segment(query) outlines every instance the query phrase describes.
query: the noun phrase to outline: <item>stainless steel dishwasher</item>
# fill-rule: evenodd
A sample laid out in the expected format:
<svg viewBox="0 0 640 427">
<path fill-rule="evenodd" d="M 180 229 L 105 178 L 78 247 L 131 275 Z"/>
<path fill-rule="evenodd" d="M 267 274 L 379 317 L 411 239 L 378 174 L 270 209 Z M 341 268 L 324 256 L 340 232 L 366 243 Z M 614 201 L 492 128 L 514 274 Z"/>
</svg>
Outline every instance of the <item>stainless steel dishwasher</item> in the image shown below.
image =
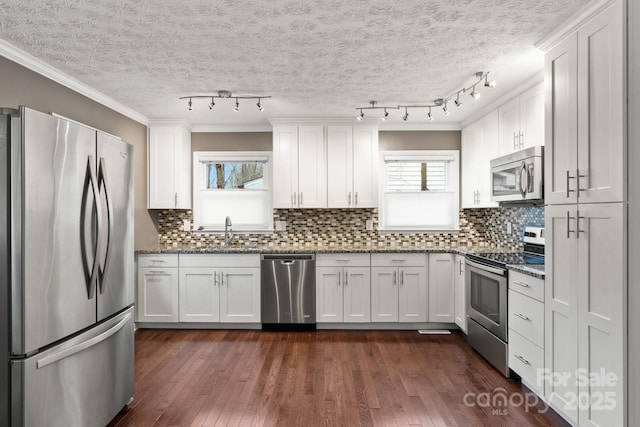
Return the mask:
<svg viewBox="0 0 640 427">
<path fill-rule="evenodd" d="M 315 325 L 316 318 L 315 313 L 315 254 L 270 254 L 261 256 L 261 313 L 263 328 L 273 325 Z"/>
</svg>

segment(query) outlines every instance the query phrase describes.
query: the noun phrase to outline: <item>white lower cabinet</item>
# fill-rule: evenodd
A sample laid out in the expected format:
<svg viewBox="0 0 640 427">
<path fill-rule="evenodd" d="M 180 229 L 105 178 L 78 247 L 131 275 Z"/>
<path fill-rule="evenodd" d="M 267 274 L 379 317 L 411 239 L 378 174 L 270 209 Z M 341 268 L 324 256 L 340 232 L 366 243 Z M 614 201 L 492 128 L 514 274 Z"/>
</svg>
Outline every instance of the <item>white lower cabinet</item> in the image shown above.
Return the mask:
<svg viewBox="0 0 640 427">
<path fill-rule="evenodd" d="M 371 322 L 405 322 L 410 323 L 427 321 L 427 267 L 425 254 L 372 254 L 371 259 Z"/>
<path fill-rule="evenodd" d="M 321 323 L 367 323 L 371 321 L 371 311 L 370 298 L 371 281 L 370 258 L 369 254 L 336 255 L 332 254 L 318 254 L 316 258 L 316 322 Z"/>
<path fill-rule="evenodd" d="M 138 256 L 138 266 L 136 300 L 136 320 L 140 322 L 178 322 L 178 255 L 164 255 L 142 254 Z"/>
<path fill-rule="evenodd" d="M 225 268 L 220 270 L 220 321 L 223 323 L 259 323 L 261 319 L 260 280 L 260 268 Z"/>
<path fill-rule="evenodd" d="M 455 309 L 454 299 L 455 287 L 455 278 L 454 273 L 455 255 L 448 253 L 433 253 L 428 255 L 429 261 L 429 289 L 428 293 L 429 309 L 429 322 L 454 323 L 455 319 L 454 313 Z"/>
<path fill-rule="evenodd" d="M 454 302 L 454 319 L 457 326 L 465 333 L 467 333 L 467 310 L 466 306 L 467 302 L 465 274 L 465 257 L 462 255 L 455 255 L 455 266 L 454 264 L 455 271 L 454 275 L 455 277 Z"/>
<path fill-rule="evenodd" d="M 212 268 L 181 268 L 179 280 L 179 303 L 180 311 L 179 320 L 182 322 L 220 322 L 220 307 L 219 309 L 220 294 L 218 284 L 218 273 Z"/>
</svg>

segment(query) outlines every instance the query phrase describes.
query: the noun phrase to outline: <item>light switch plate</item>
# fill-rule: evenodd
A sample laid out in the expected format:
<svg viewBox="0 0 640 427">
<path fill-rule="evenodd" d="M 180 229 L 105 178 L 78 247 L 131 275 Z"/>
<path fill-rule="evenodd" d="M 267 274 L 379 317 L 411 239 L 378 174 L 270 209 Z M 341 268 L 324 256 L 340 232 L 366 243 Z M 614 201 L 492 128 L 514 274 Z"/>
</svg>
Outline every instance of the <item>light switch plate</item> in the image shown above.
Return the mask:
<svg viewBox="0 0 640 427">
<path fill-rule="evenodd" d="M 372 231 L 373 229 L 373 220 L 367 220 L 366 223 L 366 230 L 368 231 Z"/>
<path fill-rule="evenodd" d="M 190 231 L 191 227 L 191 224 L 189 220 L 183 220 L 183 228 L 182 226 L 183 231 Z"/>
<path fill-rule="evenodd" d="M 511 222 L 507 222 L 506 225 L 506 230 L 507 234 L 511 234 L 512 232 L 512 224 Z"/>
<path fill-rule="evenodd" d="M 275 230 L 278 231 L 286 231 L 286 221 L 275 221 Z"/>
</svg>

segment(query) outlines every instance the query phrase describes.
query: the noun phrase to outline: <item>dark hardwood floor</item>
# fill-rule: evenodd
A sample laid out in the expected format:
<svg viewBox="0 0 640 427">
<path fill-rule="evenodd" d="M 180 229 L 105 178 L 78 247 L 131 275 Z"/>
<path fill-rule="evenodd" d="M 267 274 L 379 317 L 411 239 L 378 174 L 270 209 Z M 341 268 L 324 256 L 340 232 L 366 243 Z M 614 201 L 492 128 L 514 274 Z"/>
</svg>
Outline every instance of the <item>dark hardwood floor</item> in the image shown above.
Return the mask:
<svg viewBox="0 0 640 427">
<path fill-rule="evenodd" d="M 540 407 L 526 408 L 520 399 L 530 392 L 518 383 L 503 377 L 467 346 L 462 335 L 421 335 L 414 331 L 336 331 L 294 332 L 174 330 L 138 330 L 136 334 L 135 401 L 113 420 L 110 426 L 356 426 L 545 426 L 568 425 L 554 413 L 539 414 Z"/>
</svg>

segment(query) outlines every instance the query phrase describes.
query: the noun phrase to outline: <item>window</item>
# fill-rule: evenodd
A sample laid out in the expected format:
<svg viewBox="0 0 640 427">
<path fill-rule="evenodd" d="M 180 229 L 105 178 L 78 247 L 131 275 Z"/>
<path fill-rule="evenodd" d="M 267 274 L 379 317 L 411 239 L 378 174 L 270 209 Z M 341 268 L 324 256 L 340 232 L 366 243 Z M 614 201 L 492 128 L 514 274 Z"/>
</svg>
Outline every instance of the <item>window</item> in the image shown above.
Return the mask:
<svg viewBox="0 0 640 427">
<path fill-rule="evenodd" d="M 381 152 L 383 179 L 381 180 L 380 229 L 384 231 L 458 230 L 459 224 L 459 152 L 446 150 L 430 150 L 428 151 L 395 151 Z"/>
<path fill-rule="evenodd" d="M 234 230 L 245 231 L 266 231 L 272 229 L 273 214 L 270 187 L 270 176 L 271 154 L 266 152 L 194 152 L 194 228 L 204 231 L 224 231 L 225 218 L 229 216 L 232 221 Z"/>
</svg>

